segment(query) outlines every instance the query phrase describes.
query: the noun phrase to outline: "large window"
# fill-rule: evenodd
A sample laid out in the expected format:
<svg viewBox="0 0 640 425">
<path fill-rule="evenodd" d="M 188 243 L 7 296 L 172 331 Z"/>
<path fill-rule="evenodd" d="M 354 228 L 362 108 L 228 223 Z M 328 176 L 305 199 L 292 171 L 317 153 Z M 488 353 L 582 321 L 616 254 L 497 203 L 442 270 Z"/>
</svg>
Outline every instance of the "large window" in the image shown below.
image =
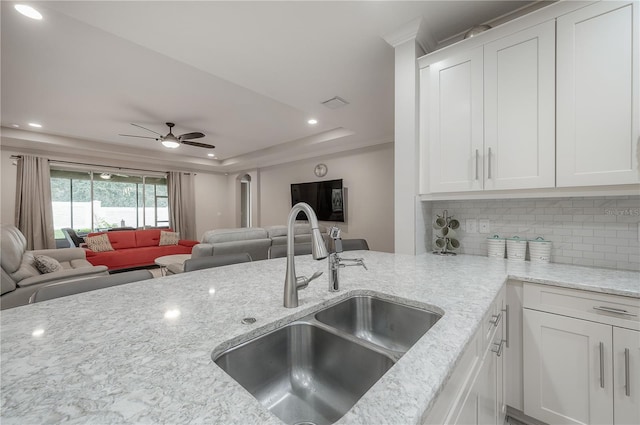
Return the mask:
<svg viewBox="0 0 640 425">
<path fill-rule="evenodd" d="M 57 239 L 65 238 L 60 229 L 69 227 L 83 233 L 121 227 L 168 226 L 168 205 L 166 177 L 135 176 L 92 172 L 58 170 L 51 169 L 51 182 L 55 235 Z"/>
</svg>

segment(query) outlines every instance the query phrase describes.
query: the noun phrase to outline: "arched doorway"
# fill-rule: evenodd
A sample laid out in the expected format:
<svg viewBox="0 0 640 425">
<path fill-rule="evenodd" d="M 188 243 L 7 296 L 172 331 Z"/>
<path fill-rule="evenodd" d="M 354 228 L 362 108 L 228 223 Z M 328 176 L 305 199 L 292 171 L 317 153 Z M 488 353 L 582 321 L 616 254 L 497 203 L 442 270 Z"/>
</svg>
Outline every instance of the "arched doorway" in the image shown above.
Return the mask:
<svg viewBox="0 0 640 425">
<path fill-rule="evenodd" d="M 245 174 L 240 181 L 240 199 L 241 227 L 246 228 L 251 227 L 251 175 Z"/>
</svg>

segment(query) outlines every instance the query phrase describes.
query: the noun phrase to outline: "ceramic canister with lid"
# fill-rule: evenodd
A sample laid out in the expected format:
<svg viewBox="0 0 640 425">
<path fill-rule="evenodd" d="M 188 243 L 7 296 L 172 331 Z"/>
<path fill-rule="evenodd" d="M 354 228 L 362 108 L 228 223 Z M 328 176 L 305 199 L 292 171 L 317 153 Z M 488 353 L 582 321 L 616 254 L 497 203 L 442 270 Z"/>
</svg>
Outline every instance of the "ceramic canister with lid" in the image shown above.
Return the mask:
<svg viewBox="0 0 640 425">
<path fill-rule="evenodd" d="M 518 236 L 514 236 L 506 239 L 507 251 L 507 258 L 509 259 L 523 261 L 525 260 L 527 241 L 526 239 L 522 239 Z"/>
<path fill-rule="evenodd" d="M 550 257 L 552 242 L 545 240 L 541 237 L 537 237 L 537 238 L 533 240 L 529 240 L 529 247 L 530 261 L 533 262 L 546 263 L 550 262 Z"/>
<path fill-rule="evenodd" d="M 487 247 L 488 257 L 495 258 L 505 258 L 505 239 L 496 234 L 491 237 L 487 238 Z"/>
</svg>

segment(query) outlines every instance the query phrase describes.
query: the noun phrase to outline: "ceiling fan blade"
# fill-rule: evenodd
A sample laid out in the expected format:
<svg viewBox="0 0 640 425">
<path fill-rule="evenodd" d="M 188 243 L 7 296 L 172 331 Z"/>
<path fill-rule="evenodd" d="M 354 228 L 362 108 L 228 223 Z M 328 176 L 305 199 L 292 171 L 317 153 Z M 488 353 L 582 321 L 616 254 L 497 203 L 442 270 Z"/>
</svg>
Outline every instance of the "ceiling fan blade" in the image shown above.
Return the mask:
<svg viewBox="0 0 640 425">
<path fill-rule="evenodd" d="M 130 124 L 132 125 L 143 129 L 158 135 L 160 136 L 164 136 L 163 135 L 147 128 L 137 124 L 131 123 Z"/>
<path fill-rule="evenodd" d="M 135 135 L 123 134 L 119 134 L 119 136 L 131 137 L 144 138 L 156 140 L 160 140 L 160 138 L 154 137 L 143 136 Z"/>
<path fill-rule="evenodd" d="M 211 149 L 216 148 L 214 147 L 216 146 L 203 143 L 186 140 L 182 140 L 181 143 L 186 145 L 203 148 Z"/>
<path fill-rule="evenodd" d="M 206 136 L 203 133 L 199 132 L 193 132 L 189 133 L 183 134 L 178 137 L 178 139 L 182 141 L 187 140 L 201 138 Z"/>
</svg>

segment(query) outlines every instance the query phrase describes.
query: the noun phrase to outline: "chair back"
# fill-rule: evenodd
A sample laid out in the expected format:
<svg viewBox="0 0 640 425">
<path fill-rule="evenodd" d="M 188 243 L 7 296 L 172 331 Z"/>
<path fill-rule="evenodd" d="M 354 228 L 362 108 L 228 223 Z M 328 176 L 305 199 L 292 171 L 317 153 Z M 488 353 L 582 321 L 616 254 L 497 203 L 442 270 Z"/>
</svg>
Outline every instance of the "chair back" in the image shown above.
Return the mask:
<svg viewBox="0 0 640 425">
<path fill-rule="evenodd" d="M 148 270 L 134 270 L 105 276 L 95 277 L 59 283 L 55 283 L 41 287 L 29 298 L 29 303 L 39 302 L 80 293 L 119 285 L 148 279 L 153 278 L 153 274 Z"/>
<path fill-rule="evenodd" d="M 369 250 L 368 242 L 364 239 L 342 239 L 342 247 L 343 251 L 362 250 Z"/>
<path fill-rule="evenodd" d="M 68 228 L 62 228 L 61 230 L 67 240 L 70 244 L 70 247 L 80 247 L 81 244 L 84 243 L 84 240 L 78 236 L 74 229 Z"/>
<path fill-rule="evenodd" d="M 217 267 L 234 264 L 247 262 L 251 262 L 252 260 L 251 256 L 247 253 L 239 253 L 235 254 L 223 254 L 189 259 L 184 262 L 184 271 L 187 272 L 204 269 Z"/>
<path fill-rule="evenodd" d="M 286 257 L 287 253 L 287 244 L 283 245 L 274 245 L 269 248 L 269 259 L 277 258 Z M 294 246 L 294 255 L 305 255 L 312 254 L 312 247 L 311 243 L 295 243 Z"/>
</svg>

